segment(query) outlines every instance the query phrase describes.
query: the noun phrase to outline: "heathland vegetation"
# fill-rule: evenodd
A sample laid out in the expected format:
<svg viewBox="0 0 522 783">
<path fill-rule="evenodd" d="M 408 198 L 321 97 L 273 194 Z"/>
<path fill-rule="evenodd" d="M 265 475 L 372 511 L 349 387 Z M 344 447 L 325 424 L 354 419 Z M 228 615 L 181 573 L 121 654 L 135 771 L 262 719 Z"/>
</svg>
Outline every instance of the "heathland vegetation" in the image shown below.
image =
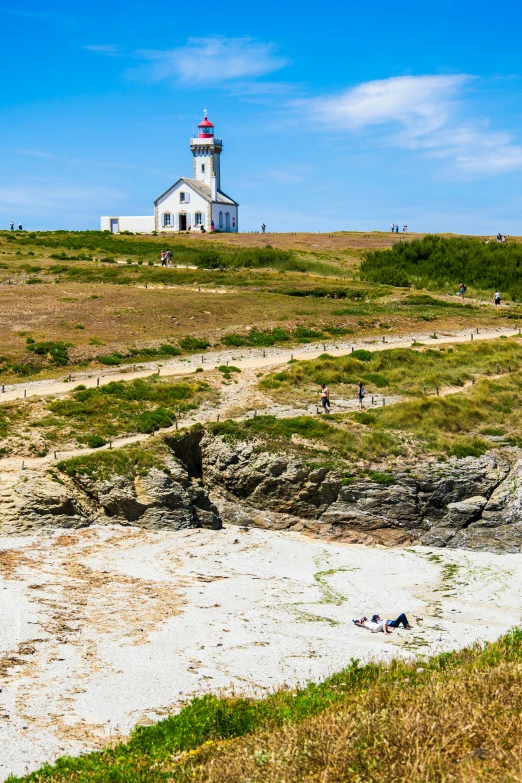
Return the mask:
<svg viewBox="0 0 522 783">
<path fill-rule="evenodd" d="M 451 238 L 429 235 L 409 242 L 398 242 L 392 248 L 368 253 L 361 265 L 361 275 L 364 279 L 375 283 L 455 292 L 460 281 L 479 292 L 492 293 L 496 289 L 518 301 L 522 301 L 522 246 L 514 242 L 503 243 L 470 237 L 455 237 Z"/>
<path fill-rule="evenodd" d="M 450 783 L 521 781 L 522 743 L 519 727 L 522 708 L 522 690 L 519 685 L 522 662 L 522 632 L 517 629 L 496 642 L 420 660 L 365 664 L 353 660 L 349 667 L 321 683 L 295 689 L 283 689 L 260 700 L 250 698 L 206 696 L 194 699 L 178 713 L 150 727 L 137 728 L 126 743 L 114 745 L 103 751 L 76 758 L 65 757 L 23 778 L 10 777 L 7 783 L 128 783 L 136 781 L 151 783 L 280 783 L 368 781 L 375 783 Z"/>
<path fill-rule="evenodd" d="M 0 382 L 51 377 L 67 370 L 95 370 L 105 366 L 165 359 L 213 347 L 243 348 L 295 344 L 393 332 L 436 330 L 522 321 L 522 308 L 512 303 L 498 310 L 478 303 L 414 293 L 389 284 L 403 283 L 387 273 L 401 268 L 400 257 L 409 258 L 419 244 L 427 249 L 440 245 L 453 260 L 449 268 L 447 288 L 453 292 L 462 278 L 472 295 L 475 277 L 465 275 L 475 246 L 493 254 L 487 261 L 489 275 L 497 262 L 518 251 L 519 245 L 485 245 L 479 240 L 441 240 L 431 237 L 406 243 L 381 235 L 290 236 L 261 237 L 257 235 L 148 237 L 92 232 L 0 232 L 0 285 L 3 301 L 0 322 L 4 339 L 0 361 Z M 419 278 L 409 281 L 415 286 L 436 282 L 439 290 L 446 289 L 437 276 L 443 266 L 436 254 L 428 253 Z M 159 252 L 167 246 L 173 251 L 173 268 L 160 267 Z"/>
</svg>

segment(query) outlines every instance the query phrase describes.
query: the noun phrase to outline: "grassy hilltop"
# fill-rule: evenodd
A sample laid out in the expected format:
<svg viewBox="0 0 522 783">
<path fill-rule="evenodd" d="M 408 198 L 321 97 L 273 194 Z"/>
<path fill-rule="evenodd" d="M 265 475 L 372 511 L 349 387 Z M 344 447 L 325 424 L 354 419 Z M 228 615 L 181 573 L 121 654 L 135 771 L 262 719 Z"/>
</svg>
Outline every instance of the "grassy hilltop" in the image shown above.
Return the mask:
<svg viewBox="0 0 522 783">
<path fill-rule="evenodd" d="M 0 232 L 0 285 L 3 291 L 0 324 L 4 338 L 0 360 L 0 382 L 59 376 L 63 369 L 88 369 L 168 357 L 223 346 L 235 347 L 286 345 L 348 336 L 379 335 L 388 329 L 398 333 L 425 328 L 430 322 L 438 329 L 497 324 L 522 319 L 522 310 L 518 305 L 518 264 L 522 246 L 513 241 L 502 247 L 477 239 L 428 237 L 411 241 L 386 234 L 234 235 L 147 237 L 96 232 Z M 497 312 L 475 300 L 489 297 L 499 285 L 510 305 Z M 446 296 L 448 289 L 453 294 L 461 278 L 467 283 L 472 305 Z M 439 295 L 412 299 L 404 285 L 429 288 Z M 159 266 L 159 252 L 168 246 L 173 251 L 174 269 Z"/>
</svg>

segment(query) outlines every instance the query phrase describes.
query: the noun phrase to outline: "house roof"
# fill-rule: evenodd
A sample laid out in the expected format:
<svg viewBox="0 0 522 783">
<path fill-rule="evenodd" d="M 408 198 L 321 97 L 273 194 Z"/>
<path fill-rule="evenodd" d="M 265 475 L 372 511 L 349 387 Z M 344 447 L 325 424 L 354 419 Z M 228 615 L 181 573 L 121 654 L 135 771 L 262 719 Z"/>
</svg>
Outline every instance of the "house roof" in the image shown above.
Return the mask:
<svg viewBox="0 0 522 783">
<path fill-rule="evenodd" d="M 217 196 L 215 202 L 212 199 L 210 186 L 199 180 L 182 177 L 177 181 L 166 191 L 155 200 L 154 204 L 157 206 L 158 202 L 178 186 L 180 182 L 183 182 L 190 187 L 209 202 L 214 203 L 219 203 L 234 206 L 238 206 L 238 203 L 221 191 L 217 191 Z"/>
</svg>

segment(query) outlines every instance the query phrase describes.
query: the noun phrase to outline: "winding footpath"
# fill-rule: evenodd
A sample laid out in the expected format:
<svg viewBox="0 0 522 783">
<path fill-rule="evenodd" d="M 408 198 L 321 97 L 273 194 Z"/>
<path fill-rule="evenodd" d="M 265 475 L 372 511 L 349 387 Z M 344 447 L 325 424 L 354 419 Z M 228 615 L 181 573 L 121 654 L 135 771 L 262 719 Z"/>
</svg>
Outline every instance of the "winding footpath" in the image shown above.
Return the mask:
<svg viewBox="0 0 522 783">
<path fill-rule="evenodd" d="M 326 352 L 332 356 L 344 356 L 360 349 L 375 351 L 409 347 L 415 342 L 436 345 L 461 343 L 473 340 L 490 340 L 519 335 L 519 329 L 499 328 L 472 332 L 468 329 L 443 333 L 435 340 L 427 333 L 411 333 L 382 340 L 369 339 L 352 342 L 329 341 L 290 348 L 228 350 L 197 355 L 160 364 L 156 362 L 141 364 L 134 370 L 132 365 L 99 373 L 75 373 L 70 382 L 46 380 L 6 387 L 6 391 L 0 395 L 0 403 L 34 397 L 56 396 L 72 392 L 73 383 L 81 383 L 89 389 L 116 381 L 127 381 L 151 376 L 151 372 L 159 372 L 160 377 L 184 375 L 201 367 L 206 373 L 229 362 L 243 371 L 234 378 L 235 383 L 222 387 L 220 401 L 216 404 L 204 404 L 196 412 L 183 418 L 182 427 L 188 427 L 198 423 L 205 424 L 229 418 L 241 421 L 259 413 L 285 418 L 319 413 L 318 403 L 288 405 L 276 403 L 257 388 L 256 370 L 274 368 L 288 364 L 292 360 L 314 360 Z M 42 468 L 57 461 L 112 448 L 117 448 L 146 441 L 153 436 L 143 433 L 122 436 L 113 440 L 106 446 L 96 449 L 83 448 L 54 451 L 43 457 L 8 457 L 0 460 L 0 471 L 8 472 L 29 468 Z M 364 408 L 396 404 L 404 398 L 399 395 L 374 395 L 365 400 Z M 333 399 L 333 412 L 358 409 L 358 400 Z M 440 396 L 464 391 L 470 384 L 457 387 L 446 387 L 440 390 Z M 179 422 L 161 430 L 161 435 L 178 430 Z"/>
</svg>

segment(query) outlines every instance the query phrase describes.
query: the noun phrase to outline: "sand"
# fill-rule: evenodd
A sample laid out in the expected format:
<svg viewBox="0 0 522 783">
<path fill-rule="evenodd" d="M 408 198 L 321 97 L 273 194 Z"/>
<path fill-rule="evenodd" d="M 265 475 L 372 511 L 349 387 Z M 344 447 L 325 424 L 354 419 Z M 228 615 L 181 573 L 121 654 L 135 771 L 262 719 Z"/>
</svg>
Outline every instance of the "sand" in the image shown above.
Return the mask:
<svg viewBox="0 0 522 783">
<path fill-rule="evenodd" d="M 10 773 L 21 774 L 65 754 L 78 754 L 126 736 L 134 726 L 159 720 L 195 694 L 232 691 L 261 695 L 280 686 L 320 679 L 358 659 L 427 655 L 461 647 L 478 639 L 491 640 L 519 623 L 522 594 L 522 556 L 421 548 L 389 549 L 333 544 L 292 534 L 231 527 L 221 531 L 147 531 L 130 527 L 111 526 L 59 532 L 28 538 L 0 538 L 0 781 Z M 391 617 L 405 610 L 415 627 L 386 637 L 354 627 L 351 618 L 376 611 Z"/>
</svg>

